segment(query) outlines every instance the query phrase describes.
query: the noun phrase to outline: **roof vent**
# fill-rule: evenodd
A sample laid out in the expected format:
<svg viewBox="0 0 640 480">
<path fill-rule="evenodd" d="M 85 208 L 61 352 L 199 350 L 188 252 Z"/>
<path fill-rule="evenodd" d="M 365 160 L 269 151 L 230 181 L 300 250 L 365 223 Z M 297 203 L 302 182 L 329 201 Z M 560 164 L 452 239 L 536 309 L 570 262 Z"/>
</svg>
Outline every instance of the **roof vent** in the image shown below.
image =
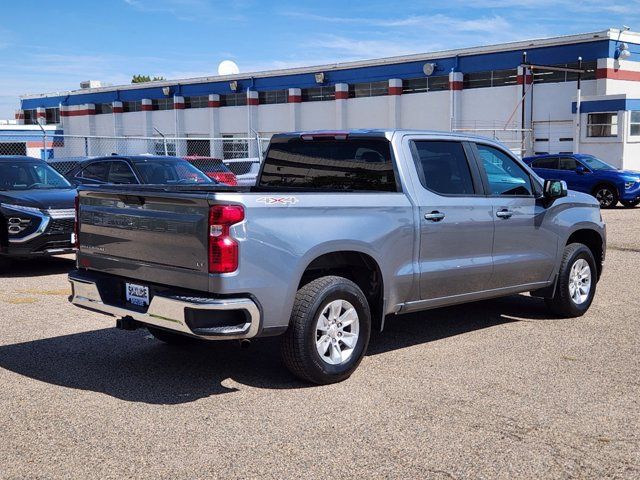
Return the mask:
<svg viewBox="0 0 640 480">
<path fill-rule="evenodd" d="M 82 89 L 86 89 L 99 88 L 107 85 L 102 82 L 103 81 L 95 80 L 88 80 L 80 82 L 80 88 Z"/>
</svg>

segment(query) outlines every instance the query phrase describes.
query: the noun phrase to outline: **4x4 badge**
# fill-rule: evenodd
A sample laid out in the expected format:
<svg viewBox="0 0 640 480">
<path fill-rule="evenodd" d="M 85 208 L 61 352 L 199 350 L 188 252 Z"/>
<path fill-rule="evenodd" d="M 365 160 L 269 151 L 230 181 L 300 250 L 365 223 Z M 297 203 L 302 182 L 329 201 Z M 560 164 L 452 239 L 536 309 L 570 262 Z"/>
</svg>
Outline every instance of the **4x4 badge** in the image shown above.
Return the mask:
<svg viewBox="0 0 640 480">
<path fill-rule="evenodd" d="M 295 204 L 299 201 L 296 197 L 290 196 L 292 197 L 261 197 L 256 200 L 258 202 L 263 203 L 266 205 L 290 205 Z"/>
</svg>

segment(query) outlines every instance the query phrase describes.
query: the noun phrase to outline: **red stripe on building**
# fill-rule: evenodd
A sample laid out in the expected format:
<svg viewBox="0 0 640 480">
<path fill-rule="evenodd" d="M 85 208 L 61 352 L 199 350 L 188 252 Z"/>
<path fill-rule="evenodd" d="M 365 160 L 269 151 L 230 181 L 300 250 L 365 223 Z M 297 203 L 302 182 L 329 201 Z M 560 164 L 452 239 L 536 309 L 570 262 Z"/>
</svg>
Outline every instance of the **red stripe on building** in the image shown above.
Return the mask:
<svg viewBox="0 0 640 480">
<path fill-rule="evenodd" d="M 463 90 L 463 82 L 461 81 L 450 81 L 449 84 L 449 90 L 460 91 L 458 90 Z"/>
<path fill-rule="evenodd" d="M 185 109 L 185 104 L 183 103 L 176 103 L 178 102 L 174 103 L 174 109 L 178 110 L 179 109 Z"/>
<path fill-rule="evenodd" d="M 82 110 L 61 110 L 60 112 L 60 116 L 63 117 L 79 116 L 88 115 L 94 115 L 96 110 L 92 109 L 84 109 Z"/>
<path fill-rule="evenodd" d="M 392 86 L 388 87 L 388 95 L 401 95 L 402 93 L 402 87 L 390 87 Z"/>
<path fill-rule="evenodd" d="M 349 92 L 347 91 L 336 91 L 335 94 L 335 99 L 338 100 L 345 100 L 349 98 Z"/>
<path fill-rule="evenodd" d="M 119 113 L 123 113 L 123 107 L 113 107 L 113 109 L 112 110 L 114 114 Z"/>
<path fill-rule="evenodd" d="M 25 118 L 24 115 L 25 114 L 19 113 L 15 113 L 15 118 L 16 120 L 20 120 Z"/>
<path fill-rule="evenodd" d="M 216 108 L 220 107 L 220 101 L 215 101 L 209 100 L 208 103 L 208 107 L 212 108 Z"/>
<path fill-rule="evenodd" d="M 257 98 L 249 97 L 247 100 L 248 105 L 253 106 L 255 106 L 259 105 L 259 99 Z"/>
<path fill-rule="evenodd" d="M 141 111 L 153 111 L 153 105 L 151 104 L 142 104 L 141 107 Z"/>
<path fill-rule="evenodd" d="M 45 118 L 46 116 L 46 112 L 37 112 L 37 114 L 36 114 L 38 118 Z"/>
<path fill-rule="evenodd" d="M 529 73 L 526 77 L 526 83 L 528 84 L 532 84 L 533 80 L 533 76 L 530 74 Z M 522 85 L 524 76 L 522 75 L 518 75 L 517 78 L 517 83 L 518 85 Z"/>
<path fill-rule="evenodd" d="M 289 95 L 288 98 L 288 103 L 301 103 L 302 100 L 301 95 Z"/>
<path fill-rule="evenodd" d="M 26 142 L 25 143 L 27 148 L 42 148 L 43 146 L 43 142 L 41 141 L 28 141 Z M 46 148 L 51 148 L 55 146 L 55 142 L 48 141 L 46 144 Z"/>
<path fill-rule="evenodd" d="M 610 79 L 632 81 L 640 81 L 640 72 L 635 71 L 612 69 L 614 68 L 599 68 L 596 72 L 596 79 Z"/>
</svg>

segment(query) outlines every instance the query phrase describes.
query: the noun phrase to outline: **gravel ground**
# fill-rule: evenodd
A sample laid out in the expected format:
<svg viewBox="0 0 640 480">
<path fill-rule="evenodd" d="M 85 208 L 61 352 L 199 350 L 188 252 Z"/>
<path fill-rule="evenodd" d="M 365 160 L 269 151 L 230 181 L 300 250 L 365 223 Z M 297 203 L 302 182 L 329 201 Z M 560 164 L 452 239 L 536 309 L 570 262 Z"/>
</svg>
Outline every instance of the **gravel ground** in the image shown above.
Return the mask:
<svg viewBox="0 0 640 480">
<path fill-rule="evenodd" d="M 391 319 L 384 334 L 373 335 L 368 354 L 352 378 L 338 385 L 312 388 L 293 379 L 280 364 L 277 338 L 255 342 L 250 349 L 240 349 L 236 343 L 178 348 L 164 346 L 142 331 L 117 332 L 110 319 L 70 306 L 65 274 L 73 265 L 69 258 L 16 264 L 2 279 L 0 294 L 0 439 L 0 478 L 321 478 L 329 475 L 351 478 L 640 478 L 640 302 L 636 279 L 640 261 L 640 209 L 604 211 L 608 223 L 609 247 L 605 271 L 591 310 L 582 319 L 562 320 L 549 318 L 542 301 L 522 295 Z"/>
</svg>

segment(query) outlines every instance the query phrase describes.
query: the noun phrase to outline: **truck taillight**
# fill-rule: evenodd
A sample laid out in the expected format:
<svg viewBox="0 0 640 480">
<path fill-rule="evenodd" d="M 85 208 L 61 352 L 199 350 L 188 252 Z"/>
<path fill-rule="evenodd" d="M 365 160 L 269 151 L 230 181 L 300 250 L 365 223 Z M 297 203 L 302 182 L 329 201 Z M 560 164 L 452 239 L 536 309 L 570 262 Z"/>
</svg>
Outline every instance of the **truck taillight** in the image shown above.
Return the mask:
<svg viewBox="0 0 640 480">
<path fill-rule="evenodd" d="M 80 245 L 79 240 L 79 228 L 80 220 L 79 213 L 80 215 L 79 208 L 79 194 L 76 194 L 75 199 L 75 217 L 72 243 L 75 248 L 79 249 Z"/>
<path fill-rule="evenodd" d="M 209 214 L 209 273 L 229 273 L 238 269 L 238 244 L 236 240 L 230 236 L 230 227 L 244 220 L 244 210 L 242 206 L 232 205 L 215 205 L 210 207 Z"/>
</svg>

